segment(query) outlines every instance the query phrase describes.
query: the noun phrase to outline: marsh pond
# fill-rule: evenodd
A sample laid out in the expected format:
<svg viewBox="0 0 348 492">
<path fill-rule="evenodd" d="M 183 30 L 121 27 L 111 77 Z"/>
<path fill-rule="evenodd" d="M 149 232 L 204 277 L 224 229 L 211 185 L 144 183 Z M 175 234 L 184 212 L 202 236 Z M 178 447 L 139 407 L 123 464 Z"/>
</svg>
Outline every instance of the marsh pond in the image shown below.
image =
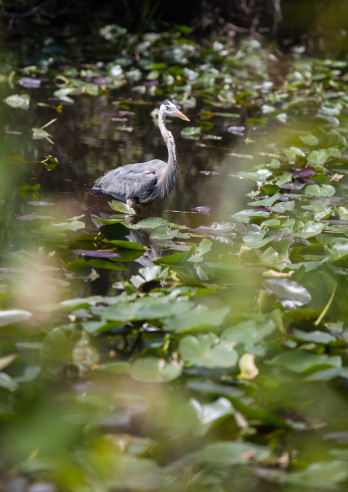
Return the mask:
<svg viewBox="0 0 348 492">
<path fill-rule="evenodd" d="M 49 37 L 38 50 L 25 55 L 4 49 L 0 65 L 1 115 L 0 242 L 1 246 L 0 291 L 0 489 L 9 492 L 183 491 L 202 492 L 303 492 L 347 489 L 348 479 L 348 208 L 347 199 L 348 177 L 348 60 L 318 59 L 308 56 L 301 45 L 285 55 L 259 41 L 212 38 L 208 47 L 195 41 L 182 25 L 172 31 L 135 36 L 116 26 L 105 26 L 100 32 L 101 58 L 75 57 Z M 167 160 L 167 151 L 157 125 L 159 103 L 170 97 L 191 121 L 167 120 L 179 153 L 176 185 L 164 205 L 136 212 L 109 196 L 96 197 L 88 193 L 97 178 L 115 167 L 156 158 Z"/>
</svg>

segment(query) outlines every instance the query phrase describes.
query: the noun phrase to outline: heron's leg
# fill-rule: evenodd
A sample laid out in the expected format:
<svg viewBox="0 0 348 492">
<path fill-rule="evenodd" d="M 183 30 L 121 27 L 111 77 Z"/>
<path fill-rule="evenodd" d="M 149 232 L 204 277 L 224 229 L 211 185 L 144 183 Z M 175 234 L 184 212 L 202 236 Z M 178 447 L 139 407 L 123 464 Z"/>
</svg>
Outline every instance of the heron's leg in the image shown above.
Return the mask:
<svg viewBox="0 0 348 492">
<path fill-rule="evenodd" d="M 129 207 L 134 208 L 136 204 L 137 204 L 136 199 L 132 198 L 128 198 L 126 201 L 126 203 Z"/>
</svg>

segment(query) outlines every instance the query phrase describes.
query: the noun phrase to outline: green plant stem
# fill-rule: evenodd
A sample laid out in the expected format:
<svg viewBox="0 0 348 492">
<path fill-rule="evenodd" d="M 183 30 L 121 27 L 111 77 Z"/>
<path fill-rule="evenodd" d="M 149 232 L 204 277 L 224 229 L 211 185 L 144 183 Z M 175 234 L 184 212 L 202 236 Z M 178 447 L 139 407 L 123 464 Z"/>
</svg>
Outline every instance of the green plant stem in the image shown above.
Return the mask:
<svg viewBox="0 0 348 492">
<path fill-rule="evenodd" d="M 326 305 L 320 315 L 315 322 L 314 325 L 317 326 L 319 325 L 324 317 L 327 313 L 331 305 L 335 295 L 337 289 L 338 283 L 339 282 L 337 282 L 329 299 Z"/>
</svg>

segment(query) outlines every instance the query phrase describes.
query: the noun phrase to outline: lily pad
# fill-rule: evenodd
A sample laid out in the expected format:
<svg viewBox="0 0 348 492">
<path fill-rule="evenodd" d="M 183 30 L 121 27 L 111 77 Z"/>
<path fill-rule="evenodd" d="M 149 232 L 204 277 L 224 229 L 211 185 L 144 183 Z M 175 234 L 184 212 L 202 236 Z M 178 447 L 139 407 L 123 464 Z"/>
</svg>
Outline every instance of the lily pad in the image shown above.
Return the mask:
<svg viewBox="0 0 348 492">
<path fill-rule="evenodd" d="M 134 360 L 130 366 L 130 376 L 137 381 L 148 383 L 165 383 L 178 378 L 182 374 L 183 366 L 182 362 L 175 360 L 166 361 L 165 359 L 152 357 L 139 357 Z"/>
<path fill-rule="evenodd" d="M 234 367 L 238 360 L 238 353 L 234 350 L 233 345 L 226 342 L 220 341 L 218 337 L 212 333 L 208 333 L 195 336 L 189 336 L 185 337 L 180 341 L 179 348 L 179 353 L 185 361 L 198 366 L 210 368 L 217 367 Z"/>
<path fill-rule="evenodd" d="M 9 325 L 15 323 L 24 322 L 29 320 L 32 316 L 33 315 L 29 312 L 24 310 L 16 309 L 13 309 L 9 310 L 4 310 L 0 311 L 0 327 Z"/>
<path fill-rule="evenodd" d="M 272 278 L 264 281 L 265 286 L 279 298 L 283 306 L 290 309 L 301 306 L 308 303 L 312 300 L 311 296 L 307 290 L 302 286 L 296 282 L 285 278 Z"/>
<path fill-rule="evenodd" d="M 29 94 L 14 94 L 12 95 L 7 97 L 4 101 L 6 104 L 14 108 L 20 108 L 18 109 L 28 110 L 29 108 L 30 102 L 30 98 Z"/>
</svg>

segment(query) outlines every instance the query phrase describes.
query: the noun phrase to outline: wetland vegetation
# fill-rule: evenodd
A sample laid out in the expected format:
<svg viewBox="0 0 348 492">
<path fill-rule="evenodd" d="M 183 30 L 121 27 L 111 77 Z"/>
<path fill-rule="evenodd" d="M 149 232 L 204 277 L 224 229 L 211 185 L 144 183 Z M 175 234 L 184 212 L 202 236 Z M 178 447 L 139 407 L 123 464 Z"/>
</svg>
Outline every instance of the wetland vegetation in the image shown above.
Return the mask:
<svg viewBox="0 0 348 492">
<path fill-rule="evenodd" d="M 348 209 L 347 200 L 348 178 L 348 57 L 315 58 L 299 43 L 285 53 L 261 37 L 238 39 L 230 31 L 197 40 L 187 25 L 176 25 L 163 31 L 135 33 L 114 23 L 100 27 L 94 46 L 84 47 L 71 33 L 47 34 L 41 26 L 33 44 L 16 52 L 12 45 L 3 45 L 0 64 L 1 124 L 0 411 L 0 490 L 37 492 L 68 491 L 76 492 L 143 491 L 268 491 L 303 492 L 347 489 L 348 477 L 348 354 Z M 191 120 L 186 126 L 175 120 L 168 123 L 177 144 L 179 166 L 176 186 L 164 206 L 139 214 L 109 197 L 93 197 L 88 193 L 96 178 L 116 166 L 158 158 L 166 160 L 166 149 L 156 125 L 159 104 L 169 96 Z"/>
</svg>

